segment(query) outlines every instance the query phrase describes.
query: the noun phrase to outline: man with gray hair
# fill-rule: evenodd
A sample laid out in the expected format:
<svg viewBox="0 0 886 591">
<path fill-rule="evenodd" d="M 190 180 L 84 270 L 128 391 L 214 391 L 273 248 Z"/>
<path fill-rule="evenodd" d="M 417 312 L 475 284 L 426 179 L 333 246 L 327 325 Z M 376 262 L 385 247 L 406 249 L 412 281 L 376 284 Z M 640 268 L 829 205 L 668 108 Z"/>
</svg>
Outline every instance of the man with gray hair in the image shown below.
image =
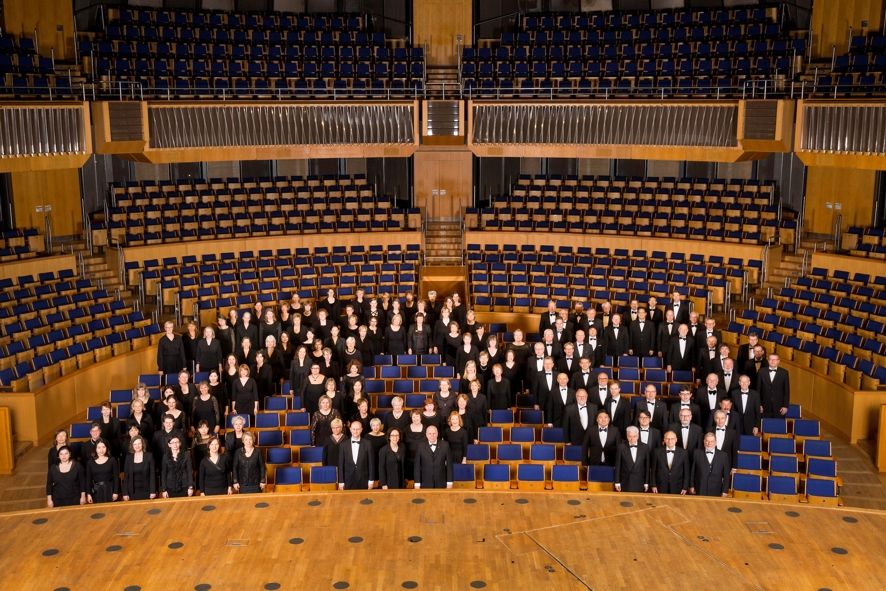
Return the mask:
<svg viewBox="0 0 886 591">
<path fill-rule="evenodd" d="M 639 493 L 646 492 L 649 487 L 649 451 L 648 446 L 639 442 L 639 429 L 633 425 L 626 428 L 627 443 L 620 443 L 616 455 L 614 487 L 617 492 L 635 492 Z"/>
</svg>

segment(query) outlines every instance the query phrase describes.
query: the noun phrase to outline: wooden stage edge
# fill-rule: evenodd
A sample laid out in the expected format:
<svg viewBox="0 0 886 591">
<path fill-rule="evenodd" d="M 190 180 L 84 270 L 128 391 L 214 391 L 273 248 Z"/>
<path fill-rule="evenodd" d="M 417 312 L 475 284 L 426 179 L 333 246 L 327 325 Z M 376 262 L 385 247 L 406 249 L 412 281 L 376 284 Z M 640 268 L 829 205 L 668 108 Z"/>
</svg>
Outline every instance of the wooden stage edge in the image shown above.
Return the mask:
<svg viewBox="0 0 886 591">
<path fill-rule="evenodd" d="M 874 589 L 886 587 L 886 537 L 886 512 L 724 499 L 606 493 L 457 490 L 451 491 L 407 490 L 245 495 L 127 503 L 1 514 L 0 562 L 4 589 L 90 590 L 351 589 L 667 589 Z"/>
</svg>

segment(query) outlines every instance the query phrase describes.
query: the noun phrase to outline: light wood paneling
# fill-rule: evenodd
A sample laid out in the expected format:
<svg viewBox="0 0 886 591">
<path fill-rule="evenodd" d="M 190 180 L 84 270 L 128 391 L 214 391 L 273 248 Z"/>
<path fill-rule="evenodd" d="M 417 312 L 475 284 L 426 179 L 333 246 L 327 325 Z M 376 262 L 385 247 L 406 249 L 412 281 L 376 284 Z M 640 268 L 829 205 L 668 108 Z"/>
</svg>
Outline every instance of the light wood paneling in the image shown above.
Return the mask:
<svg viewBox="0 0 886 591">
<path fill-rule="evenodd" d="M 472 153 L 463 147 L 456 149 L 431 149 L 423 146 L 414 156 L 415 201 L 417 207 L 424 209 L 429 219 L 452 217 L 459 216 L 463 207 L 469 207 L 472 199 L 473 181 Z M 433 195 L 433 190 L 446 191 L 445 195 Z"/>
<path fill-rule="evenodd" d="M 35 211 L 35 206 L 47 204 L 52 206 L 53 233 L 58 236 L 78 234 L 82 232 L 83 223 L 81 209 L 81 188 L 78 168 L 38 172 L 20 172 L 11 174 L 12 193 L 17 227 L 30 227 L 43 228 L 43 214 Z"/>
<path fill-rule="evenodd" d="M 56 272 L 67 269 L 76 269 L 76 261 L 74 255 L 62 255 L 56 256 L 42 257 L 11 262 L 0 264 L 0 276 L 14 278 L 24 275 L 36 275 L 43 272 Z"/>
<path fill-rule="evenodd" d="M 14 513 L 1 516 L 0 556 L 7 566 L 3 584 L 11 589 L 56 588 L 82 589 L 95 587 L 156 589 L 425 589 L 511 591 L 654 588 L 663 589 L 701 588 L 726 591 L 750 589 L 874 589 L 886 578 L 883 512 L 698 497 L 604 493 L 406 490 L 327 492 L 201 497 Z M 162 568 L 146 567 L 145 556 L 161 556 Z M 650 568 L 650 553 L 663 556 Z"/>
<path fill-rule="evenodd" d="M 10 407 L 12 414 L 13 431 L 17 441 L 31 442 L 36 445 L 50 440 L 55 429 L 69 426 L 71 421 L 84 418 L 86 408 L 107 399 L 112 388 L 124 388 L 135 384 L 140 374 L 156 372 L 156 346 L 151 346 L 105 360 L 64 376 L 33 392 L 11 393 L 0 394 L 0 405 Z"/>
<path fill-rule="evenodd" d="M 54 48 L 56 59 L 69 60 L 74 58 L 74 37 L 75 31 L 73 13 L 73 3 L 67 0 L 4 0 L 3 9 L 4 32 L 33 37 L 36 28 L 40 54 L 48 57 Z"/>
<path fill-rule="evenodd" d="M 886 276 L 886 262 L 875 259 L 862 257 L 857 257 L 827 253 L 819 252 L 812 255 L 811 266 L 825 268 L 832 272 L 836 270 L 846 271 L 852 274 L 856 273 L 869 274 L 873 276 Z"/>
<path fill-rule="evenodd" d="M 886 404 L 880 406 L 879 421 L 879 429 L 877 441 L 877 467 L 879 472 L 886 472 Z"/>
<path fill-rule="evenodd" d="M 14 463 L 15 455 L 11 415 L 9 408 L 0 405 L 0 475 L 9 475 L 14 473 Z"/>
<path fill-rule="evenodd" d="M 822 234 L 829 234 L 833 233 L 837 213 L 842 214 L 842 226 L 844 230 L 853 225 L 870 225 L 872 217 L 876 179 L 876 171 L 842 168 L 809 167 L 807 173 L 804 229 L 810 232 Z M 841 204 L 842 208 L 840 212 L 826 207 L 827 202 Z"/>
<path fill-rule="evenodd" d="M 847 51 L 850 25 L 854 35 L 862 35 L 862 21 L 868 21 L 868 30 L 872 32 L 878 30 L 882 21 L 884 6 L 884 0 L 819 0 L 813 3 L 812 21 L 813 43 L 813 57 L 830 58 L 832 54 L 832 47 L 836 45 L 836 51 L 838 55 Z"/>
<path fill-rule="evenodd" d="M 413 0 L 413 37 L 417 45 L 427 44 L 429 48 L 426 63 L 430 65 L 456 65 L 458 60 L 456 48 L 458 34 L 463 37 L 463 46 L 472 44 L 472 0 Z"/>
</svg>

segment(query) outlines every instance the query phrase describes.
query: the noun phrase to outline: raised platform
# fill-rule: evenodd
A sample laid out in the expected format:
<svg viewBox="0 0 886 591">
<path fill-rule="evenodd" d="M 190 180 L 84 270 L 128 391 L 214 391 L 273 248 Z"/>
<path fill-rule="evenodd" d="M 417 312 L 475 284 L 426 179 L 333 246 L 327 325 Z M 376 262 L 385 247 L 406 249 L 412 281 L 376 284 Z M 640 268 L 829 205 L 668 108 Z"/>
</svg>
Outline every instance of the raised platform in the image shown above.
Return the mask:
<svg viewBox="0 0 886 591">
<path fill-rule="evenodd" d="M 655 589 L 881 589 L 886 583 L 884 528 L 886 513 L 706 498 L 597 493 L 546 493 L 424 490 L 247 495 L 126 503 L 0 515 L 0 525 L 7 534 L 0 541 L 5 588 L 18 589 L 298 589 L 621 589 L 633 587 Z"/>
</svg>

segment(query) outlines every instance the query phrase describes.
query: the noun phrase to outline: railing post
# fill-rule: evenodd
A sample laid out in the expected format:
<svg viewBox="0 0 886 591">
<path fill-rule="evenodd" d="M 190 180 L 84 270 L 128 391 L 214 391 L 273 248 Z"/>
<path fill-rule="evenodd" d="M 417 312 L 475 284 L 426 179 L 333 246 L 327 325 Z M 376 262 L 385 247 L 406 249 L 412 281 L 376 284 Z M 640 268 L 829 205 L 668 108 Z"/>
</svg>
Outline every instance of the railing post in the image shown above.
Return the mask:
<svg viewBox="0 0 886 591">
<path fill-rule="evenodd" d="M 831 69 L 831 73 L 834 73 L 836 54 L 836 46 L 832 45 Z"/>
</svg>

